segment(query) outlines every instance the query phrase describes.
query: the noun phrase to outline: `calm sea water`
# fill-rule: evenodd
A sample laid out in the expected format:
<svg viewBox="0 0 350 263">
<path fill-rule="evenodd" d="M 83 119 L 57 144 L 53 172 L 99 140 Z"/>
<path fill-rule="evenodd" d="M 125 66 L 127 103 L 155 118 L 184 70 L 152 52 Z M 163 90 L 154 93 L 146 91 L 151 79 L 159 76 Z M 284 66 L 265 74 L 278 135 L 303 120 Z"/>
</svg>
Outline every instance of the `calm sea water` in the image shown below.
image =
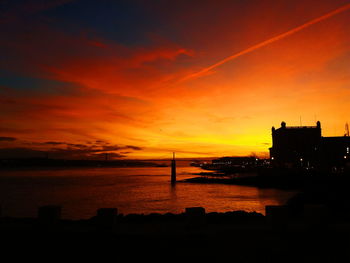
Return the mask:
<svg viewBox="0 0 350 263">
<path fill-rule="evenodd" d="M 214 184 L 177 183 L 175 187 L 170 186 L 170 167 L 144 167 L 140 168 L 94 168 L 55 170 L 23 171 L 0 171 L 0 204 L 2 208 L 2 214 L 6 216 L 25 217 L 31 217 L 36 216 L 38 206 L 50 204 L 58 204 L 63 206 L 63 218 L 72 219 L 89 218 L 96 214 L 97 209 L 103 207 L 117 207 L 120 213 L 126 214 L 135 213 L 182 213 L 186 207 L 200 206 L 205 207 L 207 212 L 221 212 L 237 210 L 256 211 L 264 214 L 264 209 L 266 205 L 282 204 L 295 193 L 291 192 L 271 189 L 259 189 L 254 187 Z M 193 177 L 193 173 L 203 171 L 195 167 L 177 167 L 177 180 Z"/>
</svg>

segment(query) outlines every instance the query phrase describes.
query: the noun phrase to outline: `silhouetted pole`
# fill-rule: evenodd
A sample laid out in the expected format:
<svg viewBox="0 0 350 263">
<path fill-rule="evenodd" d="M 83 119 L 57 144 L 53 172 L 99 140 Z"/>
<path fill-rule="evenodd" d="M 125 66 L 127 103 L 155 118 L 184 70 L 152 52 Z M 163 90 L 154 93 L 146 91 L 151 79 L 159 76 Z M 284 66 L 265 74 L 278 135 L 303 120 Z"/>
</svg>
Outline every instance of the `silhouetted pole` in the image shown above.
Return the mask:
<svg viewBox="0 0 350 263">
<path fill-rule="evenodd" d="M 349 126 L 347 122 L 345 125 L 345 132 L 344 136 L 345 136 L 349 137 Z"/>
<path fill-rule="evenodd" d="M 173 158 L 171 164 L 171 183 L 174 184 L 176 183 L 176 164 L 175 157 L 175 153 L 173 153 Z"/>
</svg>

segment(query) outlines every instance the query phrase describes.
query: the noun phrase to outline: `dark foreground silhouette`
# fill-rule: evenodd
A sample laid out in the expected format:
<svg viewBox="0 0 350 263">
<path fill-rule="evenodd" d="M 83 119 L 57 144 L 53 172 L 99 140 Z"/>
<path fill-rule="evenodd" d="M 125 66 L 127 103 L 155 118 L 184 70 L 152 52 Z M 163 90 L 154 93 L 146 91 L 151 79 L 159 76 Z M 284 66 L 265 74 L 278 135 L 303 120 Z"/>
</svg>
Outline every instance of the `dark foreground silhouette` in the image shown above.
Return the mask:
<svg viewBox="0 0 350 263">
<path fill-rule="evenodd" d="M 204 208 L 187 208 L 185 213 L 179 214 L 122 215 L 114 208 L 99 209 L 96 216 L 90 219 L 74 221 L 60 219 L 60 206 L 49 206 L 40 208 L 38 212 L 38 218 L 1 218 L 0 223 L 3 256 L 9 252 L 12 259 L 24 255 L 27 260 L 31 259 L 48 261 L 52 259 L 67 260 L 77 259 L 83 260 L 97 256 L 99 261 L 108 259 L 118 262 L 127 262 L 135 259 L 145 261 L 188 260 L 192 259 L 237 262 L 339 262 L 350 258 L 350 214 L 347 210 L 337 214 L 331 214 L 329 208 L 325 204 L 314 202 L 305 195 L 293 198 L 286 206 L 266 206 L 266 216 L 253 212 L 238 211 L 222 213 L 205 213 Z"/>
</svg>

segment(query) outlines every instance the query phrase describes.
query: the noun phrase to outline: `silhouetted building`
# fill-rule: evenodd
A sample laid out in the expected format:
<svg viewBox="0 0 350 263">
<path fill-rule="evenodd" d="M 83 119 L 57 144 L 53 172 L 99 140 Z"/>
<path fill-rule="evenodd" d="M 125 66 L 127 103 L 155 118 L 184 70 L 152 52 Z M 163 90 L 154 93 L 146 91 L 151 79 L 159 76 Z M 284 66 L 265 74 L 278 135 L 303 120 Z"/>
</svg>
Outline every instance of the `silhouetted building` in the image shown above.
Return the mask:
<svg viewBox="0 0 350 263">
<path fill-rule="evenodd" d="M 316 126 L 307 126 L 287 127 L 285 122 L 282 122 L 280 128 L 276 129 L 272 126 L 272 147 L 269 149 L 271 162 L 274 167 L 298 168 L 315 169 L 343 169 L 346 165 L 350 157 L 349 151 L 350 143 L 350 137 L 346 136 L 336 137 L 321 137 L 321 124 L 318 120 Z"/>
<path fill-rule="evenodd" d="M 280 128 L 276 129 L 272 126 L 272 148 L 270 148 L 270 156 L 271 160 L 275 166 L 291 167 L 309 166 L 313 166 L 317 163 L 318 150 L 321 140 L 321 125 L 318 121 L 316 126 L 287 127 L 285 122 L 282 122 Z"/>
<path fill-rule="evenodd" d="M 349 169 L 350 161 L 350 136 L 340 136 L 338 137 L 322 137 L 320 148 L 320 162 L 319 166 L 322 168 L 332 168 L 333 172 L 341 172 L 342 169 Z"/>
</svg>

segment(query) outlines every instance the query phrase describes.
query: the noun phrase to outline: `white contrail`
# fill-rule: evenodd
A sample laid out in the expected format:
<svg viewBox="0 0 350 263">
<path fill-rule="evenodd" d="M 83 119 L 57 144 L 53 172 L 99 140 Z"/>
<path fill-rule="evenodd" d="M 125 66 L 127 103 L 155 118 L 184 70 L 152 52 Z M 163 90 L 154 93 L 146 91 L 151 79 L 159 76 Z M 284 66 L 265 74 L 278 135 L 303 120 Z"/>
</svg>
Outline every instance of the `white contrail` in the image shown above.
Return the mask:
<svg viewBox="0 0 350 263">
<path fill-rule="evenodd" d="M 228 57 L 210 66 L 203 69 L 198 72 L 191 74 L 181 79 L 179 82 L 182 82 L 191 79 L 198 78 L 207 73 L 211 70 L 222 65 L 223 64 L 243 55 L 251 52 L 265 46 L 282 39 L 286 37 L 296 33 L 310 26 L 320 22 L 350 9 L 350 3 L 341 7 L 322 16 L 312 20 L 288 31 L 276 36 L 257 44 Z"/>
</svg>

